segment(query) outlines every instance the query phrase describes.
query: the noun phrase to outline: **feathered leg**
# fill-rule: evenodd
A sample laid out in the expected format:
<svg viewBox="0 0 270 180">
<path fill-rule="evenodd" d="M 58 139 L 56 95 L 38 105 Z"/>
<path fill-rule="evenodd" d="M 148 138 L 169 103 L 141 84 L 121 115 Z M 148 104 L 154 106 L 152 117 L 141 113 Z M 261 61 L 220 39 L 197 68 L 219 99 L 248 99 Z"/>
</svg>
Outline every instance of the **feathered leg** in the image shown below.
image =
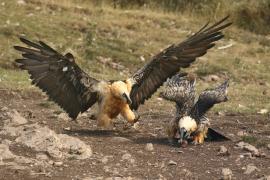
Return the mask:
<svg viewBox="0 0 270 180">
<path fill-rule="evenodd" d="M 204 140 L 207 136 L 208 129 L 208 125 L 204 123 L 200 123 L 202 124 L 199 124 L 199 128 L 197 129 L 193 139 L 193 144 L 203 144 L 204 142 Z"/>
<path fill-rule="evenodd" d="M 132 110 L 130 109 L 128 104 L 126 104 L 123 108 L 120 113 L 128 122 L 133 124 L 137 122 L 139 118 L 139 116 L 136 116 Z"/>
<path fill-rule="evenodd" d="M 105 128 L 110 126 L 111 124 L 111 119 L 107 114 L 103 113 L 99 113 L 97 117 L 98 122 L 98 126 L 101 127 L 105 127 Z"/>
</svg>

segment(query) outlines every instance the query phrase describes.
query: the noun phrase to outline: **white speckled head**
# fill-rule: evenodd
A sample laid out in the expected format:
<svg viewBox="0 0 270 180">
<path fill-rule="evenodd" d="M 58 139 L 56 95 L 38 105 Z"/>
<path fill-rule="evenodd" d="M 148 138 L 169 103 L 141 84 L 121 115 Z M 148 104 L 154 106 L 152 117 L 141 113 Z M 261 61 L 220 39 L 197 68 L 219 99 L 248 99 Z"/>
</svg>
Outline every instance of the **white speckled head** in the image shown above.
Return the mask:
<svg viewBox="0 0 270 180">
<path fill-rule="evenodd" d="M 197 126 L 197 124 L 195 120 L 189 116 L 186 116 L 184 117 L 179 120 L 179 124 L 177 125 L 179 125 L 179 129 L 183 128 L 188 132 L 190 133 L 196 130 Z"/>
</svg>

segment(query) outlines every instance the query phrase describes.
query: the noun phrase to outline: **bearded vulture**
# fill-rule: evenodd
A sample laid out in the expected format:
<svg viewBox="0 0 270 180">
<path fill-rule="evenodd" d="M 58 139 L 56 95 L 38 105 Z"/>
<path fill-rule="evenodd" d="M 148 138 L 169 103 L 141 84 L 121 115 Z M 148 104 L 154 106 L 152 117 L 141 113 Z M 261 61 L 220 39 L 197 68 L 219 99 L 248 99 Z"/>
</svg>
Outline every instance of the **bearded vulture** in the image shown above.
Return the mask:
<svg viewBox="0 0 270 180">
<path fill-rule="evenodd" d="M 229 81 L 227 80 L 216 88 L 208 89 L 204 90 L 199 96 L 198 100 L 195 103 L 195 78 L 193 75 L 177 74 L 170 79 L 166 82 L 164 90 L 160 94 L 161 97 L 167 100 L 175 102 L 176 110 L 175 118 L 170 122 L 167 131 L 170 139 L 179 138 L 179 143 L 187 142 L 186 140 L 193 134 L 193 144 L 202 144 L 207 134 L 209 125 L 210 125 L 209 120 L 205 115 L 207 111 L 211 109 L 214 105 L 218 103 L 225 102 L 228 100 L 227 93 L 227 89 L 229 85 Z M 215 133 L 214 130 L 211 129 L 211 132 Z"/>
<path fill-rule="evenodd" d="M 207 53 L 207 50 L 213 47 L 217 41 L 224 37 L 221 30 L 233 24 L 225 21 L 229 18 L 226 17 L 209 27 L 207 22 L 199 31 L 180 43 L 172 45 L 156 55 L 145 65 L 136 72 L 130 77 L 124 80 L 112 81 L 98 80 L 85 73 L 76 63 L 72 54 L 68 53 L 64 55 L 52 48 L 48 45 L 41 41 L 37 43 L 32 42 L 24 38 L 19 39 L 29 47 L 14 46 L 14 48 L 22 53 L 22 58 L 15 60 L 21 69 L 28 71 L 33 84 L 37 86 L 47 94 L 51 100 L 55 101 L 61 108 L 65 110 L 72 119 L 76 119 L 79 113 L 84 112 L 97 102 L 99 106 L 97 115 L 98 125 L 105 127 L 109 126 L 113 118 L 120 114 L 130 123 L 133 123 L 139 119 L 134 113 L 135 110 L 155 93 L 160 86 L 169 78 L 176 74 L 182 68 L 186 68 L 199 57 Z"/>
</svg>

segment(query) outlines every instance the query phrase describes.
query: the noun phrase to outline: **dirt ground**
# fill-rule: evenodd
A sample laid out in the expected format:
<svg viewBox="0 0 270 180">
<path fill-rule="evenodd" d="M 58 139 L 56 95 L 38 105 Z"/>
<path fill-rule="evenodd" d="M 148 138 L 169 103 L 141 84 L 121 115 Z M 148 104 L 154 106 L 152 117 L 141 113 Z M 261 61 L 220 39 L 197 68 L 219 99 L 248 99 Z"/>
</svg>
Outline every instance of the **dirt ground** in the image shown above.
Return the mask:
<svg viewBox="0 0 270 180">
<path fill-rule="evenodd" d="M 123 120 L 119 119 L 115 121 L 114 128 L 107 130 L 99 130 L 96 125 L 96 121 L 89 119 L 92 111 L 85 113 L 85 115 L 79 117 L 77 123 L 59 117 L 60 109 L 52 103 L 48 103 L 45 95 L 35 91 L 28 92 L 12 91 L 0 89 L 0 109 L 6 106 L 9 110 L 15 109 L 32 124 L 36 122 L 41 126 L 47 126 L 57 133 L 61 133 L 78 138 L 84 142 L 92 148 L 93 154 L 90 158 L 82 160 L 68 159 L 61 160 L 60 164 L 43 167 L 29 163 L 25 169 L 13 168 L 7 165 L 0 165 L 0 179 L 94 179 L 103 179 L 107 178 L 116 179 L 220 179 L 223 177 L 222 172 L 222 168 L 229 168 L 232 172 L 232 179 L 266 179 L 270 174 L 270 150 L 266 147 L 270 142 L 270 130 L 269 126 L 270 118 L 266 115 L 250 115 L 226 113 L 224 115 L 210 114 L 212 127 L 222 132 L 233 140 L 232 141 L 214 142 L 207 142 L 202 145 L 189 145 L 185 148 L 181 148 L 176 144 L 170 144 L 167 139 L 164 127 L 173 116 L 169 110 L 167 114 L 160 114 L 154 111 L 148 114 L 151 104 L 140 108 L 141 118 L 136 129 L 132 128 L 125 128 L 126 124 Z M 9 147 L 11 152 L 21 156 L 35 158 L 37 153 L 35 150 L 17 143 L 12 143 Z M 247 141 L 256 146 L 263 155 L 259 157 L 255 157 L 247 151 L 234 147 L 243 138 L 241 133 L 245 135 Z M 246 172 L 246 165 L 254 165 L 257 169 L 250 173 Z M 223 155 L 219 155 L 220 146 L 225 146 L 229 153 Z M 14 138 L 3 135 L 0 135 L 0 140 L 8 139 L 14 142 Z M 145 149 L 147 143 L 152 143 L 154 149 L 151 151 Z M 49 156 L 48 162 L 52 162 L 57 161 Z M 1 130 L 4 126 L 3 122 L 0 122 Z"/>
</svg>

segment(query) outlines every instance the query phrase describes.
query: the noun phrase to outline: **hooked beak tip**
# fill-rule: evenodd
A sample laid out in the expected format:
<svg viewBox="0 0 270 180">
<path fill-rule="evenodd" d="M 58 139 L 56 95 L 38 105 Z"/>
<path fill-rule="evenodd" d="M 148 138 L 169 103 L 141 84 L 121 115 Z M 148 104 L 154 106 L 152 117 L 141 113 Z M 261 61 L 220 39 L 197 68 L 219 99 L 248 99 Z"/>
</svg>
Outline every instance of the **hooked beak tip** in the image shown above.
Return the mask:
<svg viewBox="0 0 270 180">
<path fill-rule="evenodd" d="M 123 95 L 122 95 L 128 104 L 131 105 L 132 103 L 132 101 L 128 95 L 124 93 Z"/>
<path fill-rule="evenodd" d="M 130 106 L 132 103 L 131 99 L 128 98 L 127 101 L 127 102 Z"/>
</svg>

